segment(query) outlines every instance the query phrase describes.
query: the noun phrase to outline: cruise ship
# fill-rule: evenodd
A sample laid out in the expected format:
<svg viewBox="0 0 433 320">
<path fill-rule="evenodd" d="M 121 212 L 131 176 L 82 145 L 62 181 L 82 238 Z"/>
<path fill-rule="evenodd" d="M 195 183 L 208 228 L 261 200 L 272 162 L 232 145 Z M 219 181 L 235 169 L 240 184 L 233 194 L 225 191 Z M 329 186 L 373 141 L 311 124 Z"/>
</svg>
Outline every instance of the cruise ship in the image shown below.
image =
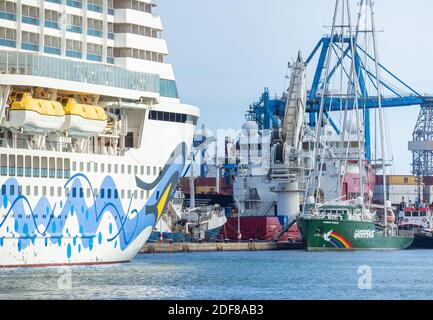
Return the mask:
<svg viewBox="0 0 433 320">
<path fill-rule="evenodd" d="M 198 108 L 181 103 L 172 67 L 166 60 L 168 52 L 160 17 L 153 12 L 156 4 L 149 0 L 24 0 L 8 1 L 0 0 L 0 184 L 1 188 L 0 221 L 0 267 L 7 267 L 106 264 L 131 261 L 145 243 L 174 193 L 192 145 L 193 137 L 200 114 Z"/>
</svg>

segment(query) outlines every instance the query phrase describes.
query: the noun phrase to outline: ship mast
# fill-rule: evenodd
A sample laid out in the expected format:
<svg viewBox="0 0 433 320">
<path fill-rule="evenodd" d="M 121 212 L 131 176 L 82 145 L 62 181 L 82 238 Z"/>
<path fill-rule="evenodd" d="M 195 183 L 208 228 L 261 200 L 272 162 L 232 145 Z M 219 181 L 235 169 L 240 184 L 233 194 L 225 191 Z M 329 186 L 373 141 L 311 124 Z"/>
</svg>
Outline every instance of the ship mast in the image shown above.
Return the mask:
<svg viewBox="0 0 433 320">
<path fill-rule="evenodd" d="M 342 43 L 345 41 L 344 27 L 348 29 L 351 55 L 350 73 L 348 79 L 346 102 L 346 108 L 344 111 L 344 118 L 343 129 L 341 133 L 340 146 L 340 159 L 337 186 L 340 194 L 343 181 L 342 172 L 342 168 L 346 166 L 347 160 L 342 158 L 345 139 L 345 129 L 348 109 L 349 96 L 353 96 L 356 119 L 358 148 L 359 184 L 359 189 L 360 197 L 364 200 L 364 152 L 363 134 L 362 130 L 363 126 L 363 122 L 360 115 L 358 94 L 360 86 L 359 81 L 360 75 L 356 69 L 355 62 L 356 49 L 358 40 L 361 15 L 361 10 L 359 11 L 355 34 L 353 36 L 352 23 L 349 0 L 343 0 L 341 5 L 342 16 L 341 35 L 336 34 L 336 30 L 339 26 L 336 26 L 340 4 L 339 0 L 336 1 L 330 40 L 325 68 L 325 80 L 322 93 L 319 115 L 318 125 L 316 129 L 316 142 L 313 161 L 315 170 L 314 176 L 320 176 L 321 168 L 320 161 L 318 161 L 318 157 L 320 141 L 322 134 L 322 126 L 324 119 L 324 106 L 325 96 L 328 90 L 328 82 L 329 66 L 332 53 L 332 45 L 336 36 L 338 36 Z M 316 195 L 316 202 L 320 189 L 320 179 L 318 179 L 314 188 Z M 340 113 L 342 110 L 342 97 L 340 97 Z M 338 59 L 343 60 L 344 51 Z M 344 24 L 347 13 L 347 25 Z M 342 91 L 342 81 L 340 84 L 340 91 Z M 344 165 L 341 164 L 344 160 Z M 343 67 L 340 69 L 343 71 Z"/>
<path fill-rule="evenodd" d="M 383 117 L 382 103 L 381 88 L 380 74 L 379 61 L 379 55 L 377 43 L 376 38 L 375 19 L 374 10 L 374 3 L 370 0 L 366 0 L 370 7 L 371 19 L 374 57 L 376 76 L 377 95 L 378 101 L 379 124 L 380 132 L 380 144 L 382 156 L 381 163 L 382 161 L 382 174 L 384 210 L 384 220 L 385 228 L 387 225 L 387 201 L 386 178 L 385 153 L 385 147 Z"/>
<path fill-rule="evenodd" d="M 359 181 L 359 186 L 360 196 L 364 201 L 364 178 L 363 180 L 364 172 L 363 141 L 363 135 L 361 131 L 363 127 L 360 116 L 359 111 L 359 102 L 358 98 L 359 82 L 359 75 L 356 70 L 355 65 L 355 60 L 356 48 L 358 39 L 363 0 L 361 0 L 361 5 L 358 16 L 358 20 L 356 30 L 355 37 L 352 36 L 351 17 L 349 0 L 346 0 L 347 5 L 348 23 L 350 42 L 351 51 L 352 55 L 351 64 L 351 73 L 354 77 L 353 81 L 354 85 L 354 98 L 356 118 L 357 128 L 358 152 Z"/>
<path fill-rule="evenodd" d="M 343 113 L 343 96 L 340 96 L 339 101 L 340 99 L 340 126 L 343 129 L 340 136 L 339 157 L 338 170 L 339 170 L 337 175 L 338 179 L 337 187 L 338 193 L 341 197 L 342 191 L 343 176 L 342 173 L 342 162 L 344 146 L 344 140 L 345 132 L 344 127 L 346 122 L 347 116 L 347 109 L 345 107 L 343 119 L 341 116 Z M 344 26 L 345 24 L 345 3 L 343 0 L 341 16 L 341 37 L 343 37 L 345 32 Z M 342 93 L 343 89 L 344 69 L 340 67 L 340 93 Z M 341 45 L 340 51 L 340 55 L 339 60 L 343 61 L 345 55 L 343 45 Z M 346 105 L 347 107 L 347 100 Z"/>
<path fill-rule="evenodd" d="M 317 177 L 320 173 L 322 169 L 321 166 L 321 161 L 318 161 L 319 154 L 319 150 L 321 143 L 322 131 L 322 127 L 324 120 L 324 108 L 325 96 L 328 90 L 328 81 L 325 80 L 329 78 L 330 67 L 332 52 L 332 42 L 335 34 L 338 11 L 340 1 L 336 0 L 335 6 L 332 26 L 331 31 L 331 35 L 327 51 L 327 57 L 325 67 L 325 79 L 322 91 L 320 105 L 318 121 L 316 129 L 316 137 L 315 141 L 313 162 L 314 166 L 314 172 L 313 177 Z M 314 195 L 314 190 L 316 195 L 315 197 L 316 203 L 319 199 L 320 185 L 318 182 L 314 181 L 313 186 L 313 197 Z"/>
</svg>

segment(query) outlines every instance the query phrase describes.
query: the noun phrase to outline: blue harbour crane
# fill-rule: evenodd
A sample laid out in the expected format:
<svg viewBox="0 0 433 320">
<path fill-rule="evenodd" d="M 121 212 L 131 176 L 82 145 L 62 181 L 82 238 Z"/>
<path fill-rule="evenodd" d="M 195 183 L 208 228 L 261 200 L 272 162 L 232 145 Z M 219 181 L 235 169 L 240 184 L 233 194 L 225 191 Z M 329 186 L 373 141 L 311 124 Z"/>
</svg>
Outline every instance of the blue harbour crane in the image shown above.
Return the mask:
<svg viewBox="0 0 433 320">
<path fill-rule="evenodd" d="M 418 202 L 421 202 L 422 186 L 422 177 L 433 176 L 433 96 L 423 95 L 409 85 L 383 64 L 378 61 L 378 68 L 372 67 L 376 65 L 375 54 L 369 50 L 370 41 L 365 39 L 374 31 L 369 29 L 360 30 L 358 25 L 356 35 L 346 32 L 352 28 L 343 18 L 340 25 L 335 25 L 335 31 L 330 35 L 323 36 L 317 43 L 305 61 L 311 77 L 311 83 L 307 95 L 306 110 L 308 114 L 308 123 L 310 127 L 315 128 L 317 124 L 322 100 L 325 120 L 332 126 L 336 133 L 340 134 L 344 128 L 345 124 L 337 120 L 334 114 L 343 110 L 354 110 L 357 103 L 359 108 L 363 113 L 364 142 L 365 160 L 372 160 L 372 145 L 375 141 L 376 136 L 371 137 L 375 122 L 372 112 L 379 108 L 420 107 L 418 119 L 408 149 L 413 154 L 412 167 L 412 174 L 418 178 Z M 287 94 L 281 96 L 271 96 L 269 89 L 265 88 L 258 101 L 250 105 L 246 115 L 247 120 L 255 121 L 258 125 L 259 131 L 276 129 L 281 128 L 285 113 Z M 352 92 L 322 92 L 327 88 L 343 78 Z M 358 24 L 364 11 L 361 6 L 358 14 Z M 380 83 L 381 101 L 378 101 L 378 83 Z M 354 102 L 354 93 L 356 87 L 358 103 Z M 355 68 L 356 78 L 349 73 Z M 358 79 L 358 84 L 354 84 L 353 79 Z M 293 66 L 289 62 L 289 70 Z M 329 60 L 331 65 L 326 65 Z"/>
<path fill-rule="evenodd" d="M 313 81 L 309 90 L 306 109 L 309 114 L 309 125 L 315 128 L 317 121 L 317 115 L 320 109 L 321 91 L 324 87 L 325 81 L 330 82 L 337 73 L 338 68 L 344 68 L 344 74 L 348 77 L 348 71 L 344 66 L 344 60 L 352 60 L 351 42 L 350 38 L 336 35 L 332 39 L 328 36 L 320 39 L 306 61 L 307 66 L 311 66 L 314 60 L 318 55 L 318 61 L 315 69 Z M 354 56 L 356 72 L 359 76 L 359 101 L 364 112 L 365 130 L 365 141 L 366 159 L 371 159 L 371 145 L 370 110 L 379 108 L 377 95 L 369 95 L 368 88 L 368 82 L 375 88 L 376 77 L 375 73 L 367 68 L 367 63 L 361 60 L 361 56 L 367 57 L 370 63 L 375 63 L 374 58 L 363 48 L 357 43 Z M 386 82 L 381 79 L 382 87 L 388 91 L 382 94 L 382 108 L 388 108 L 421 106 L 421 109 L 432 110 L 433 97 L 421 95 L 382 64 L 380 64 L 381 71 L 392 79 L 395 83 Z M 258 102 L 251 104 L 247 114 L 247 118 L 257 122 L 260 130 L 279 128 L 284 117 L 285 97 L 271 97 L 268 88 L 265 89 Z M 354 98 L 342 99 L 343 105 L 341 105 L 341 99 L 334 96 L 330 93 L 326 93 L 324 110 L 326 118 L 338 134 L 341 130 L 332 117 L 332 113 L 343 109 L 354 110 Z M 335 55 L 340 51 L 344 51 L 344 56 L 339 58 L 331 68 L 327 80 L 324 79 L 324 70 L 330 41 Z M 431 164 L 433 170 L 433 158 Z M 398 85 L 404 89 L 399 89 Z"/>
</svg>

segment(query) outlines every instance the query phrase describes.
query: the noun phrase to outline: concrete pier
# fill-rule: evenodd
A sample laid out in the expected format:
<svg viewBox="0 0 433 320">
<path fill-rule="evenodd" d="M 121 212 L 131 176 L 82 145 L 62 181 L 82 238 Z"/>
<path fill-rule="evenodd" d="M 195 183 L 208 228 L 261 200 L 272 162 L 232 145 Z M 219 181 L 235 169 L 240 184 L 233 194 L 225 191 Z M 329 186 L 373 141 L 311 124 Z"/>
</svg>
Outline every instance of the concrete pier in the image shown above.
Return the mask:
<svg viewBox="0 0 433 320">
<path fill-rule="evenodd" d="M 271 242 L 234 242 L 232 243 L 172 243 L 174 244 L 166 243 L 146 243 L 139 252 L 142 253 L 168 253 L 191 252 L 204 252 L 227 251 L 257 251 L 280 250 L 301 250 L 303 244 L 299 243 L 279 242 L 281 243 Z"/>
</svg>

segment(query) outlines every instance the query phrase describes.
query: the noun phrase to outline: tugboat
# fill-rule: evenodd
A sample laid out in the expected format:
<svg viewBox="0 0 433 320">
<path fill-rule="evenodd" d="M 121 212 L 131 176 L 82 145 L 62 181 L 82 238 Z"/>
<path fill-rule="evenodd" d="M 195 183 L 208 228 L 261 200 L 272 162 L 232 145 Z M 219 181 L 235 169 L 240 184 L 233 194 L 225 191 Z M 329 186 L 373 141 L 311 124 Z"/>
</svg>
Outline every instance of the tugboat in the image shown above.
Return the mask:
<svg viewBox="0 0 433 320">
<path fill-rule="evenodd" d="M 400 206 L 400 210 L 398 220 L 398 225 L 401 230 L 406 230 L 414 235 L 414 240 L 410 248 L 417 249 L 433 249 L 433 228 L 432 230 L 433 222 L 433 215 L 430 207 L 420 207 L 412 206 L 406 207 L 403 202 Z"/>
</svg>

